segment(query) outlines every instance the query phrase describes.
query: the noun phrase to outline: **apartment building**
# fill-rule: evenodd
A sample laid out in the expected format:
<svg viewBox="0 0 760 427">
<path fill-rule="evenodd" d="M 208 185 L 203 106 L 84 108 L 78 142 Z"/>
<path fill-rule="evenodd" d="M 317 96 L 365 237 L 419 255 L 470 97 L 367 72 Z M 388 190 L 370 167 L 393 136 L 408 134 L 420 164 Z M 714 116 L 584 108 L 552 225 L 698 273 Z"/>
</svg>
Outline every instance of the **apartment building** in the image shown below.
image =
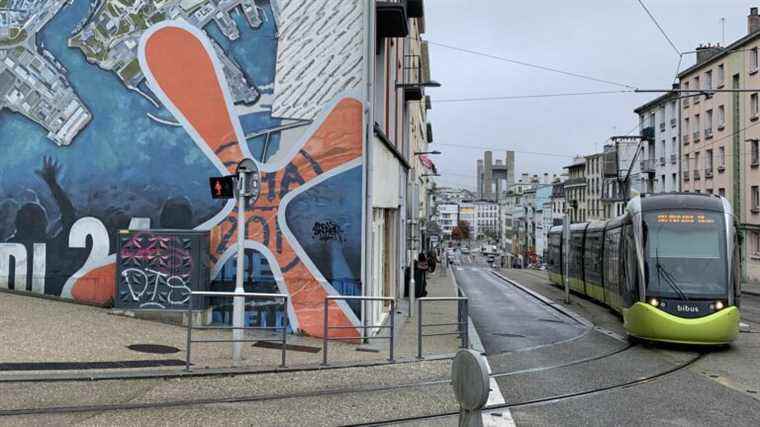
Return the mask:
<svg viewBox="0 0 760 427">
<path fill-rule="evenodd" d="M 587 220 L 601 220 L 605 219 L 604 212 L 601 199 L 603 183 L 603 174 L 602 170 L 603 162 L 603 153 L 597 153 L 585 157 L 586 200 L 587 216 Z"/>
<path fill-rule="evenodd" d="M 571 164 L 565 167 L 568 171 L 568 178 L 564 183 L 565 198 L 568 204 L 571 223 L 585 222 L 587 217 L 586 198 L 587 184 L 585 172 L 586 160 L 584 157 L 577 157 Z"/>
<path fill-rule="evenodd" d="M 474 236 L 478 239 L 494 238 L 498 238 L 499 232 L 499 205 L 493 202 L 487 201 L 477 201 L 474 203 L 475 209 L 475 223 L 476 223 Z"/>
<path fill-rule="evenodd" d="M 680 110 L 677 93 L 670 92 L 660 96 L 634 110 L 639 117 L 641 135 L 649 138 L 642 142 L 639 163 L 641 174 L 641 185 L 644 193 L 674 192 L 680 191 L 679 162 L 680 156 L 679 131 L 679 118 Z M 715 115 L 718 111 L 710 111 L 708 115 Z M 714 120 L 712 116 L 704 120 Z"/>
<path fill-rule="evenodd" d="M 681 141 L 682 171 L 681 184 L 683 190 L 701 193 L 719 194 L 726 197 L 732 205 L 738 220 L 743 242 L 741 249 L 744 280 L 760 281 L 760 193 L 760 162 L 758 149 L 760 110 L 757 92 L 708 92 L 712 89 L 760 89 L 760 59 L 757 54 L 760 47 L 760 16 L 757 8 L 752 7 L 748 19 L 748 34 L 724 48 L 713 46 L 700 46 L 697 50 L 697 63 L 679 74 L 680 87 L 685 90 L 701 90 L 706 92 L 691 92 L 682 94 L 681 111 Z"/>
</svg>

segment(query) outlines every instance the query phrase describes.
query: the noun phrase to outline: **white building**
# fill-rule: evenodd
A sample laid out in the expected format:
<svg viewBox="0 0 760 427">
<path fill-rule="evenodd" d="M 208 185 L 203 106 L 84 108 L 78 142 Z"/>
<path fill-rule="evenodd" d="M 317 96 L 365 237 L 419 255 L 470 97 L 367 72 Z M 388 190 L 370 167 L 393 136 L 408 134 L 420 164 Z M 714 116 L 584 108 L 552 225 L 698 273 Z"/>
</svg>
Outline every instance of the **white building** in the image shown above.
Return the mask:
<svg viewBox="0 0 760 427">
<path fill-rule="evenodd" d="M 679 167 L 680 157 L 679 153 L 680 147 L 678 139 L 680 129 L 679 122 L 679 106 L 677 93 L 667 93 L 633 110 L 640 118 L 640 133 L 646 140 L 642 141 L 642 150 L 639 154 L 638 162 L 641 172 L 641 182 L 642 192 L 649 193 L 671 192 L 680 191 Z M 695 129 L 700 129 L 699 115 L 691 119 L 697 123 L 689 124 L 689 118 L 685 119 L 684 126 L 691 126 Z M 713 123 L 713 111 L 709 110 L 703 120 L 707 123 Z M 688 135 L 689 129 L 684 129 Z"/>
<path fill-rule="evenodd" d="M 445 236 L 450 237 L 452 232 L 453 228 L 457 226 L 459 218 L 459 207 L 457 204 L 449 203 L 437 204 L 437 222 L 442 231 Z"/>
<path fill-rule="evenodd" d="M 475 232 L 474 236 L 478 239 L 484 239 L 490 236 L 498 237 L 499 233 L 499 205 L 493 202 L 487 201 L 478 201 L 474 203 L 475 208 L 476 222 Z"/>
</svg>

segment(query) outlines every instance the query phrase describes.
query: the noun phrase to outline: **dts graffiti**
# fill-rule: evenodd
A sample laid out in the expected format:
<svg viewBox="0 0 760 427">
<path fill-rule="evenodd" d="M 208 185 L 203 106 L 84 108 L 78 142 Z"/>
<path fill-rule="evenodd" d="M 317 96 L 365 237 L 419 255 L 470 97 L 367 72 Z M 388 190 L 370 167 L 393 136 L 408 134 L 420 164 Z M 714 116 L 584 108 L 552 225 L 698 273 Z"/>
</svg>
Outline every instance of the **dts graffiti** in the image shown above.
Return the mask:
<svg viewBox="0 0 760 427">
<path fill-rule="evenodd" d="M 158 231 L 156 232 L 134 232 L 121 237 L 117 258 L 118 272 L 118 282 L 116 306 L 120 308 L 151 309 L 187 309 L 191 301 L 192 284 L 206 288 L 204 281 L 198 277 L 203 269 L 199 269 L 203 257 L 199 255 L 202 248 L 198 244 L 202 241 L 206 233 Z"/>
</svg>

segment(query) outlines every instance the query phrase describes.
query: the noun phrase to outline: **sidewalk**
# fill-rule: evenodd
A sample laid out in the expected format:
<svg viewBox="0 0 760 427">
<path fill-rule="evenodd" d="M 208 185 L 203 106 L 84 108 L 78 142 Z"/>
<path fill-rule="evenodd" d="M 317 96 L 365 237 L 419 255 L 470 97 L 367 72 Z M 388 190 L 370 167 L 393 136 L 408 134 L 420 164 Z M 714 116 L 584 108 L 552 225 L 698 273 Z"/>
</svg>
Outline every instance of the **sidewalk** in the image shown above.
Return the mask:
<svg viewBox="0 0 760 427">
<path fill-rule="evenodd" d="M 750 294 L 751 295 L 760 296 L 760 283 L 755 283 L 743 282 L 741 286 L 742 290 L 742 293 Z"/>
<path fill-rule="evenodd" d="M 0 328 L 3 332 L 0 342 L 0 381 L 16 378 L 107 377 L 150 375 L 176 375 L 184 373 L 186 331 L 184 327 L 112 314 L 112 310 L 4 292 L 0 292 Z M 370 340 L 369 344 L 359 345 L 330 341 L 328 350 L 329 366 L 358 365 L 374 365 L 388 362 L 388 340 Z M 193 373 L 206 374 L 226 370 L 232 366 L 230 343 L 193 343 L 192 350 Z M 289 335 L 287 344 L 300 347 L 287 352 L 288 369 L 322 369 L 322 339 Z M 395 360 L 403 362 L 415 362 L 417 353 L 416 318 L 407 318 L 406 301 L 396 312 L 396 329 Z M 240 367 L 231 372 L 270 372 L 280 370 L 281 352 L 277 344 L 265 348 L 243 342 L 243 360 Z M 457 336 L 437 336 L 423 339 L 425 354 L 451 357 L 456 351 L 460 343 Z M 435 302 L 425 306 L 424 323 L 456 322 L 456 302 Z M 428 296 L 456 296 L 452 277 L 440 270 L 428 277 Z M 175 347 L 173 353 L 153 354 L 134 351 L 127 347 L 138 344 L 149 344 Z M 229 331 L 193 331 L 193 339 L 230 339 Z M 279 339 L 280 333 L 247 333 L 246 339 Z M 432 328 L 426 333 L 443 331 Z"/>
</svg>

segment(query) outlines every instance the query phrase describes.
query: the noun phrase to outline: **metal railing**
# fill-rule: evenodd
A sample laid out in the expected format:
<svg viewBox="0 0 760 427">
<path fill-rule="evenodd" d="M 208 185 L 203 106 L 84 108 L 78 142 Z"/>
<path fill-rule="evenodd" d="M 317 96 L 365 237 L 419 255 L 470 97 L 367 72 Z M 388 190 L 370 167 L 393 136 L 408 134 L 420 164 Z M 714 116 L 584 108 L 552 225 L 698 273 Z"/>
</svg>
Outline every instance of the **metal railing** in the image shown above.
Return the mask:
<svg viewBox="0 0 760 427">
<path fill-rule="evenodd" d="M 395 310 L 396 306 L 396 302 L 395 298 L 389 297 L 348 296 L 335 295 L 333 296 L 327 296 L 324 301 L 323 347 L 323 358 L 322 365 L 326 366 L 328 363 L 328 341 L 364 340 L 371 339 L 389 339 L 389 357 L 388 361 L 394 362 Z M 328 319 L 329 301 L 343 300 L 347 300 L 362 301 L 362 304 L 367 301 L 386 301 L 390 302 L 390 306 L 389 325 L 370 325 L 348 326 L 329 326 Z M 362 329 L 362 335 L 357 337 L 329 337 L 329 329 Z M 385 337 L 379 336 L 366 336 L 366 330 L 371 328 L 384 329 L 390 329 L 389 336 Z"/>
<path fill-rule="evenodd" d="M 191 347 L 192 343 L 217 343 L 270 342 L 281 343 L 281 366 L 286 367 L 286 354 L 287 342 L 288 320 L 287 309 L 288 295 L 284 294 L 258 293 L 242 292 L 243 293 L 231 292 L 199 291 L 192 291 L 190 296 L 191 300 L 188 306 L 186 363 L 186 370 L 190 372 L 191 358 Z M 233 298 L 235 297 L 263 298 L 272 299 L 270 298 L 282 299 L 282 304 L 284 313 L 282 325 L 271 327 L 252 327 L 218 326 L 193 326 L 192 313 L 192 298 L 196 296 L 225 297 Z M 247 339 L 238 340 L 230 339 L 210 339 L 192 340 L 192 330 L 268 330 L 272 331 L 281 330 L 282 334 L 281 339 L 277 340 Z"/>
<path fill-rule="evenodd" d="M 425 297 L 417 299 L 418 310 L 417 313 L 417 359 L 423 359 L 423 337 L 459 335 L 461 341 L 461 348 L 469 348 L 469 342 L 468 325 L 469 321 L 468 298 L 460 296 L 458 297 Z M 423 324 L 423 319 L 422 302 L 440 302 L 442 301 L 458 301 L 457 322 Z M 444 332 L 425 334 L 423 332 L 423 327 L 440 327 L 442 326 L 457 326 L 457 332 Z"/>
</svg>

